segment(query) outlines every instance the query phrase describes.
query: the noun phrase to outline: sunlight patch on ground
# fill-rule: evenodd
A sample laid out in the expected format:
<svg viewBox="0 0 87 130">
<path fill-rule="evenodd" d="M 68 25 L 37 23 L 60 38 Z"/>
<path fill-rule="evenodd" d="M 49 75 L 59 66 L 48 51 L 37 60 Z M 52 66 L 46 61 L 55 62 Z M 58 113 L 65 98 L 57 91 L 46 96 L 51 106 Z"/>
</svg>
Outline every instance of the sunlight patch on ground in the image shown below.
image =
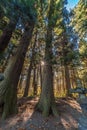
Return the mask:
<svg viewBox="0 0 87 130">
<path fill-rule="evenodd" d="M 70 101 L 68 101 L 70 106 L 75 109 L 79 112 L 82 113 L 81 107 L 80 106 L 78 102 L 76 101 L 68 100 Z"/>
<path fill-rule="evenodd" d="M 66 130 L 69 130 L 73 128 L 78 128 L 78 124 L 77 126 L 78 123 L 75 121 L 77 120 L 75 120 L 70 116 L 68 116 L 68 120 L 67 120 L 63 118 L 61 118 L 61 121 L 63 125 Z"/>
</svg>

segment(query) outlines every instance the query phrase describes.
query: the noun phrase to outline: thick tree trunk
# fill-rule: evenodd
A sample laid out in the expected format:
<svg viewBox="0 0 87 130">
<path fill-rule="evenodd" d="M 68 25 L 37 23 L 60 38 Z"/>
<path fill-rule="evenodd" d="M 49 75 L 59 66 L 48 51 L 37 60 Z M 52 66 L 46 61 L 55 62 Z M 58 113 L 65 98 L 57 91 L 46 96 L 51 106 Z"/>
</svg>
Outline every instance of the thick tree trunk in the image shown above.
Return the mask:
<svg viewBox="0 0 87 130">
<path fill-rule="evenodd" d="M 4 108 L 2 116 L 3 120 L 4 119 L 8 116 L 12 114 L 15 114 L 17 111 L 17 86 L 21 72 L 25 57 L 26 52 L 28 48 L 32 35 L 33 27 L 33 25 L 32 25 L 27 29 L 26 29 L 20 41 L 20 44 L 17 50 L 17 52 L 12 58 L 9 63 L 7 69 L 6 67 L 5 76 L 5 81 L 4 79 L 3 83 L 0 84 L 0 89 L 2 89 L 4 92 Z M 2 93 L 0 90 L 1 93 L 2 95 Z"/>
<path fill-rule="evenodd" d="M 3 52 L 8 45 L 10 40 L 12 36 L 13 31 L 14 31 L 19 18 L 19 16 L 14 19 L 11 19 L 9 23 L 5 29 L 4 29 L 3 33 L 0 38 L 0 52 Z"/>
<path fill-rule="evenodd" d="M 58 113 L 57 112 L 55 104 L 53 89 L 53 78 L 52 65 L 51 67 L 48 63 L 48 66 L 45 62 L 43 73 L 42 89 L 42 91 L 39 102 L 37 108 L 42 112 L 44 116 L 47 116 L 52 113 L 53 115 L 57 116 Z"/>
<path fill-rule="evenodd" d="M 52 53 L 52 29 L 50 26 L 47 31 L 46 43 L 45 54 L 45 63 L 43 67 L 44 67 L 43 70 L 43 74 L 42 85 L 42 89 L 40 99 L 38 104 L 37 105 L 37 109 L 42 112 L 44 116 L 49 116 L 47 115 L 52 114 L 56 116 L 58 115 L 55 103 L 54 95 L 53 86 L 53 75 L 52 62 L 51 62 L 53 54 Z"/>
</svg>

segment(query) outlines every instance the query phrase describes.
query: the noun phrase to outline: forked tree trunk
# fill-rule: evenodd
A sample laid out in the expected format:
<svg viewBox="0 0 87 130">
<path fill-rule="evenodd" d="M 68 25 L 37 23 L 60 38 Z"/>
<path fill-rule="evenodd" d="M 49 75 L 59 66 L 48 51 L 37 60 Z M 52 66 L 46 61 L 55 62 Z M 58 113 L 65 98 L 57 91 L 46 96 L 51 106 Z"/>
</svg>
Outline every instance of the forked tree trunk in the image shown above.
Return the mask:
<svg viewBox="0 0 87 130">
<path fill-rule="evenodd" d="M 9 116 L 9 115 L 14 114 L 17 112 L 17 86 L 21 72 L 25 57 L 26 53 L 27 50 L 32 36 L 33 28 L 34 27 L 31 23 L 30 27 L 27 28 L 29 29 L 26 29 L 20 41 L 20 44 L 17 50 L 17 53 L 13 56 L 8 65 L 5 72 L 5 79 L 0 85 L 0 93 L 1 95 L 3 90 L 4 91 L 2 99 L 4 98 L 4 107 L 2 117 L 4 119 Z"/>
<path fill-rule="evenodd" d="M 18 21 L 19 17 L 18 15 L 15 19 L 11 19 L 9 23 L 4 30 L 0 38 L 0 52 L 3 52 L 8 45 L 10 40 L 12 36 L 13 31 L 14 31 Z"/>
</svg>

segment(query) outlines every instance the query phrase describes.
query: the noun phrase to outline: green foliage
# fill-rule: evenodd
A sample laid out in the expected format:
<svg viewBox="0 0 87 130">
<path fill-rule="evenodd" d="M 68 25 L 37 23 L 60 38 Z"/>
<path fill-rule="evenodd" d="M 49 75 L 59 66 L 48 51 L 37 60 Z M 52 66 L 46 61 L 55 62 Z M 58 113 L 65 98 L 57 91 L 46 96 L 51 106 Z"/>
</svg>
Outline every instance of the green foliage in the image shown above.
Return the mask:
<svg viewBox="0 0 87 130">
<path fill-rule="evenodd" d="M 34 21 L 36 20 L 36 16 L 37 14 L 35 4 L 38 2 L 34 0 L 21 0 L 22 4 L 21 5 L 22 15 L 26 22 L 26 20 L 33 20 L 31 21 L 35 20 Z"/>
<path fill-rule="evenodd" d="M 80 0 L 78 4 L 74 10 L 73 11 L 73 16 L 72 23 L 75 29 L 78 33 L 80 37 L 80 38 L 85 37 L 87 33 L 87 28 L 86 30 L 87 26 L 87 1 L 85 0 L 86 1 Z M 77 21 L 78 21 L 78 22 L 77 23 Z"/>
</svg>

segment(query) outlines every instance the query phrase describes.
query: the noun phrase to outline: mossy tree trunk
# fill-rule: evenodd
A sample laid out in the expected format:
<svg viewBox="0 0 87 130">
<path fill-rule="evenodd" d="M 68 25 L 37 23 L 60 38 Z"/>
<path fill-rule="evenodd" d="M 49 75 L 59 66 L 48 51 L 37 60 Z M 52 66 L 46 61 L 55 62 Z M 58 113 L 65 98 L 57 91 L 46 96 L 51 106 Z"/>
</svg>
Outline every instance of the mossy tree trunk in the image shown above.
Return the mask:
<svg viewBox="0 0 87 130">
<path fill-rule="evenodd" d="M 9 116 L 9 115 L 14 114 L 17 112 L 17 87 L 19 79 L 22 69 L 22 68 L 24 61 L 27 49 L 28 49 L 29 44 L 31 40 L 33 30 L 34 26 L 33 22 L 32 24 L 29 24 L 29 25 L 26 29 L 20 41 L 20 43 L 16 53 L 10 60 L 6 69 L 5 74 L 5 79 L 0 85 L 0 89 L 4 91 L 2 99 L 4 98 L 4 107 L 2 117 L 4 119 Z M 1 90 L 0 92 L 2 93 Z"/>
</svg>

